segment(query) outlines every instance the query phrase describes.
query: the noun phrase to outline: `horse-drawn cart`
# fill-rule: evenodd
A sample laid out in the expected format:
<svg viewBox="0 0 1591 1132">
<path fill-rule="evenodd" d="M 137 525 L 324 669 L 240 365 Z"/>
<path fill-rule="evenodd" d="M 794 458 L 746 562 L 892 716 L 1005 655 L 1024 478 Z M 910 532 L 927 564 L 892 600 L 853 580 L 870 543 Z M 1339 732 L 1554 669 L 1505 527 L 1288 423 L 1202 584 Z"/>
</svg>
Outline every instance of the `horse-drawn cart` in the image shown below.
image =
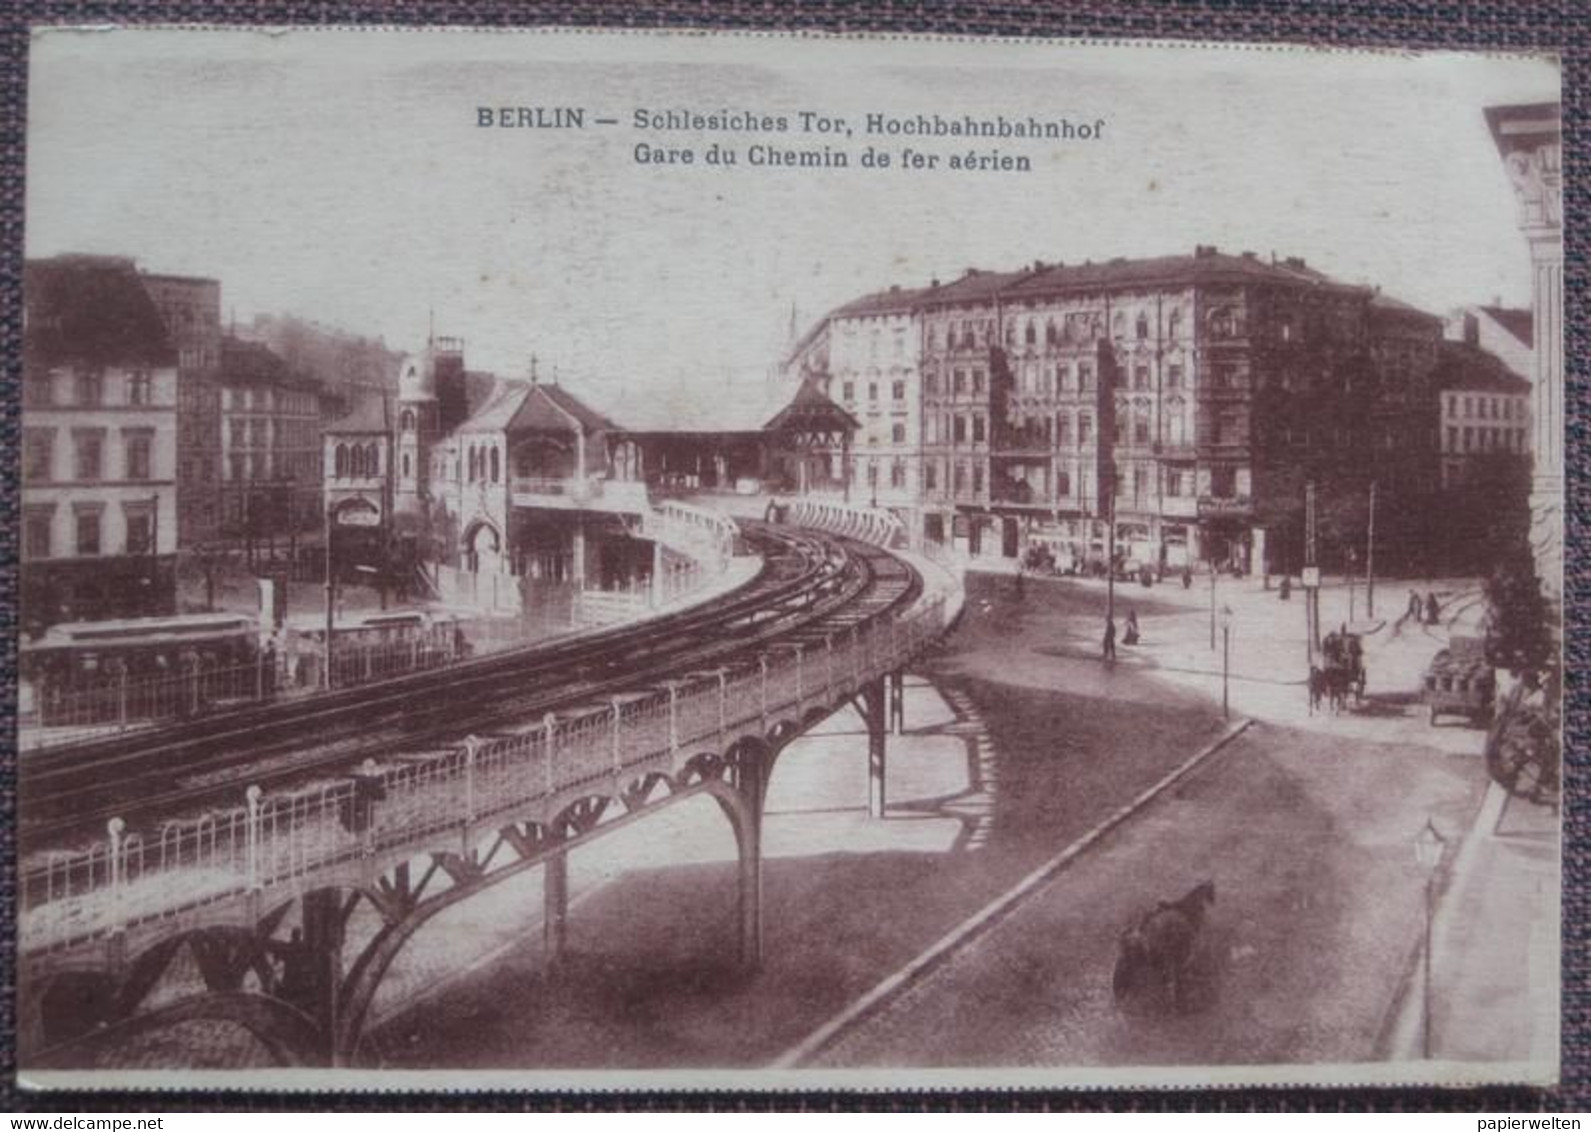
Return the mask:
<svg viewBox="0 0 1591 1132">
<path fill-rule="evenodd" d="M 1321 643 L 1319 667 L 1312 666 L 1309 685 L 1312 709 L 1328 702 L 1334 711 L 1343 709 L 1351 692 L 1356 705 L 1363 700 L 1367 681 L 1362 635 L 1355 626 L 1345 626 L 1341 629 L 1328 633 Z"/>
<path fill-rule="evenodd" d="M 1448 648 L 1438 651 L 1424 675 L 1423 699 L 1428 708 L 1430 724 L 1434 726 L 1441 715 L 1460 715 L 1482 723 L 1490 722 L 1494 712 L 1495 682 L 1493 671 L 1486 661 L 1483 641 L 1477 638 L 1453 637 Z"/>
</svg>

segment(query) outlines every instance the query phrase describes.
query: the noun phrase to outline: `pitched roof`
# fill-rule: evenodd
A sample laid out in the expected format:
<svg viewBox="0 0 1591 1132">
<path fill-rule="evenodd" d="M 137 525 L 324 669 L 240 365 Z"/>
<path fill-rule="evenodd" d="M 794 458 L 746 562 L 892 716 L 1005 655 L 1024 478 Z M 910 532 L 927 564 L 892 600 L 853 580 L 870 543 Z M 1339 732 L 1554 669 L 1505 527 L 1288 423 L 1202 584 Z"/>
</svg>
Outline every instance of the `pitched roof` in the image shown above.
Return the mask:
<svg viewBox="0 0 1591 1132">
<path fill-rule="evenodd" d="M 882 291 L 872 293 L 847 303 L 831 312 L 828 318 L 857 317 L 895 313 L 910 313 L 922 298 L 931 292 L 933 288 L 903 288 L 897 285 Z"/>
<path fill-rule="evenodd" d="M 1445 342 L 1443 346 L 1440 360 L 1433 374 L 1434 385 L 1441 391 L 1467 391 L 1490 392 L 1519 395 L 1529 394 L 1534 388 L 1529 380 L 1516 374 L 1490 352 L 1465 343 Z"/>
<path fill-rule="evenodd" d="M 1534 348 L 1534 319 L 1531 309 L 1509 308 L 1497 306 L 1482 306 L 1478 308 L 1527 348 Z"/>
<path fill-rule="evenodd" d="M 1263 259 L 1250 253 L 1231 255 L 1210 247 L 1200 247 L 1192 255 L 1174 255 L 1134 259 L 1118 258 L 1096 263 L 1042 265 L 1035 271 L 1016 273 L 1021 277 L 1006 290 L 1005 297 L 1028 298 L 1073 291 L 1118 288 L 1234 284 L 1261 282 L 1357 289 L 1334 280 L 1295 257 L 1282 260 Z"/>
<path fill-rule="evenodd" d="M 24 288 L 26 319 L 23 345 L 27 359 L 44 366 L 78 363 L 100 366 L 123 364 L 171 366 L 177 357 L 160 312 L 145 289 L 131 259 L 103 256 L 67 255 L 25 263 Z"/>
<path fill-rule="evenodd" d="M 293 373 L 283 359 L 263 343 L 239 339 L 229 335 L 222 338 L 219 378 L 224 384 L 249 384 L 272 385 L 288 388 L 319 390 L 321 384 L 307 375 Z"/>
<path fill-rule="evenodd" d="M 962 277 L 947 284 L 936 284 L 921 292 L 922 301 L 929 304 L 952 303 L 967 303 L 991 301 L 1006 291 L 1028 280 L 1035 273 L 1031 268 L 1008 272 L 999 272 L 975 269 L 969 269 Z"/>
<path fill-rule="evenodd" d="M 334 434 L 351 433 L 373 433 L 386 434 L 391 432 L 391 422 L 389 400 L 385 394 L 361 388 L 354 388 L 345 393 L 350 401 L 349 410 L 342 416 L 326 424 L 323 431 Z"/>
<path fill-rule="evenodd" d="M 620 427 L 606 416 L 586 404 L 566 389 L 556 383 L 541 382 L 535 386 L 536 391 L 543 397 L 552 402 L 565 412 L 575 417 L 588 432 L 609 431 L 617 431 Z"/>
<path fill-rule="evenodd" d="M 787 405 L 763 425 L 768 430 L 817 431 L 831 431 L 837 428 L 849 431 L 858 431 L 861 426 L 858 420 L 817 388 L 811 380 L 803 381 Z"/>
<path fill-rule="evenodd" d="M 490 397 L 459 427 L 459 431 L 525 431 L 570 432 L 573 419 L 586 434 L 609 431 L 620 431 L 620 426 L 555 383 L 500 380 Z"/>
</svg>

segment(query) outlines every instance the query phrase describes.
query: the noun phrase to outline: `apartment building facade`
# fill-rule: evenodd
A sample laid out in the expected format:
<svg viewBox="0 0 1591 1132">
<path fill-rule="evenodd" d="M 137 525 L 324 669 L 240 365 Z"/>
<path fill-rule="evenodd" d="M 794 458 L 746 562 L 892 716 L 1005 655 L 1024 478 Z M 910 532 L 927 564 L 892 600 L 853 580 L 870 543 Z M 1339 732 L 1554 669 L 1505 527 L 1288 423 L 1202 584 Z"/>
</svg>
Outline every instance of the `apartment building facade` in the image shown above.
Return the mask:
<svg viewBox="0 0 1591 1132">
<path fill-rule="evenodd" d="M 131 260 L 96 256 L 62 256 L 25 264 L 22 469 L 22 621 L 31 634 L 58 622 L 170 614 L 175 610 L 175 565 L 178 542 L 177 440 L 179 399 L 179 362 L 160 313 L 147 293 Z"/>
</svg>

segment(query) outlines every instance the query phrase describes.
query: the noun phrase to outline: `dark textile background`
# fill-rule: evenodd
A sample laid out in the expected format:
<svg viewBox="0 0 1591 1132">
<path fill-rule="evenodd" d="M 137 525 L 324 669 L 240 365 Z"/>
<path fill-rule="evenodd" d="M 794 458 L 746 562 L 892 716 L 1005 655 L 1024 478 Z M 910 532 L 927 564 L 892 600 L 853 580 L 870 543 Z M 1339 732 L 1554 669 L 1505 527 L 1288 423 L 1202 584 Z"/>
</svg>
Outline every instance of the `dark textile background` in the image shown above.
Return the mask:
<svg viewBox="0 0 1591 1132">
<path fill-rule="evenodd" d="M 122 3 L 0 0 L 0 327 L 5 339 L 3 390 L 0 394 L 0 916 L 5 922 L 0 941 L 0 1054 L 4 1059 L 4 1106 L 8 1111 L 417 1110 L 761 1110 L 769 1108 L 999 1111 L 1019 1109 L 1134 1110 L 1585 1110 L 1591 1107 L 1591 995 L 1586 988 L 1591 807 L 1579 777 L 1587 765 L 1586 626 L 1590 565 L 1576 553 L 1584 530 L 1583 487 L 1591 466 L 1584 411 L 1591 327 L 1587 323 L 1586 75 L 1591 61 L 1591 5 L 1582 1 L 1469 3 L 1422 0 L 1324 0 L 1314 4 L 1276 0 L 1081 0 L 1075 4 L 929 0 L 877 3 L 669 0 L 568 0 L 519 4 L 496 0 L 373 0 L 359 4 L 295 0 L 132 0 Z M 1257 1089 L 1199 1092 L 1027 1092 L 758 1095 L 736 1094 L 320 1094 L 168 1093 L 26 1094 L 16 1090 L 14 1043 L 15 807 L 14 682 L 18 535 L 18 451 L 27 26 L 32 23 L 108 23 L 172 23 L 548 25 L 945 33 L 973 36 L 1201 39 L 1339 47 L 1556 50 L 1565 60 L 1566 293 L 1568 378 L 1569 482 L 1567 609 L 1569 694 L 1564 913 L 1563 1085 L 1555 1090 Z"/>
</svg>

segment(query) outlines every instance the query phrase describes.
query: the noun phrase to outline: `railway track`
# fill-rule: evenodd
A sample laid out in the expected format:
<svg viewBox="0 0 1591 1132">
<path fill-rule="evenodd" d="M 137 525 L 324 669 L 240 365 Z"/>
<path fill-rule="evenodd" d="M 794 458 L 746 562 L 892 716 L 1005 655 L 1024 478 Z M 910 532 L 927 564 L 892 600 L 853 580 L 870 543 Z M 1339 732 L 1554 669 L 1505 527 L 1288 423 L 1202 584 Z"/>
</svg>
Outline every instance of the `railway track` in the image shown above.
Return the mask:
<svg viewBox="0 0 1591 1132">
<path fill-rule="evenodd" d="M 20 782 L 23 855 L 103 837 L 107 820 L 120 816 L 132 829 L 190 817 L 218 804 L 234 804 L 245 784 L 283 790 L 347 774 L 367 758 L 460 742 L 468 735 L 524 723 L 598 696 L 644 689 L 688 672 L 729 666 L 777 644 L 816 644 L 915 599 L 922 581 L 901 560 L 866 543 L 748 523 L 747 538 L 764 552 L 765 568 L 752 583 L 718 603 L 556 644 L 504 651 L 443 670 L 409 675 L 303 703 L 292 715 L 259 707 L 105 742 L 44 752 L 25 761 Z"/>
</svg>

